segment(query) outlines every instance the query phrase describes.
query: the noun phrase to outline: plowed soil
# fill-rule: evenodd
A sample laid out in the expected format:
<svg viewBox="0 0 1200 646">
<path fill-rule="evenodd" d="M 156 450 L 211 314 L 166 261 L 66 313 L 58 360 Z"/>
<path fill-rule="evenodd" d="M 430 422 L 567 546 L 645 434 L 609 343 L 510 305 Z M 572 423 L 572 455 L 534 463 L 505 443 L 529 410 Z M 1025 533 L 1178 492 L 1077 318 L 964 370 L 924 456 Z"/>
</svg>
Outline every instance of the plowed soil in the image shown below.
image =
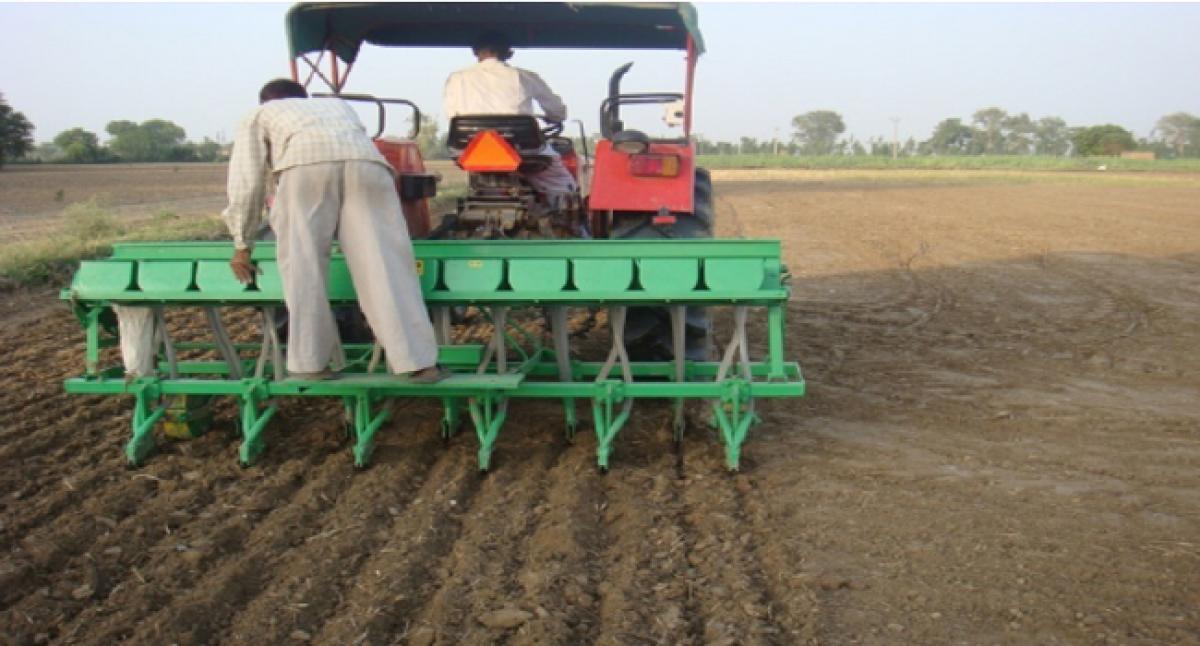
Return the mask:
<svg viewBox="0 0 1200 646">
<path fill-rule="evenodd" d="M 213 432 L 191 442 L 165 442 L 143 469 L 126 471 L 120 451 L 130 425 L 128 400 L 64 395 L 60 380 L 82 370 L 82 333 L 50 291 L 4 295 L 0 330 L 0 644 L 34 643 L 611 644 L 943 644 L 1200 644 L 1200 177 L 1092 174 L 715 172 L 721 235 L 781 238 L 793 277 L 787 336 L 789 354 L 804 366 L 811 393 L 803 400 L 767 402 L 746 446 L 741 474 L 726 475 L 713 431 L 695 423 L 678 454 L 673 451 L 666 405 L 642 401 L 619 439 L 611 473 L 596 473 L 591 434 L 565 444 L 557 404 L 516 401 L 500 439 L 494 471 L 482 478 L 474 467 L 475 440 L 468 431 L 442 445 L 433 403 L 406 402 L 382 432 L 373 467 L 357 473 L 342 438 L 338 403 L 287 402 L 267 433 L 268 451 L 252 469 L 236 467 L 232 408 L 221 408 Z M 173 316 L 177 336 L 200 335 L 199 320 Z"/>
</svg>

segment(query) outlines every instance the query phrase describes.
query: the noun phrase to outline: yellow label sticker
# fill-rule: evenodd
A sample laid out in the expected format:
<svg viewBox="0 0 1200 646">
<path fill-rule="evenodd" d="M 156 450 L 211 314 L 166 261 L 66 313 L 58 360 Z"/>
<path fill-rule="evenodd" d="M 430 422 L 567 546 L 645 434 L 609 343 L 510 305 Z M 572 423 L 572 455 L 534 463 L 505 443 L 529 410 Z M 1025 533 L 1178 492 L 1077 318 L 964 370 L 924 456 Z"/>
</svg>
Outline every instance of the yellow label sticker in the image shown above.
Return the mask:
<svg viewBox="0 0 1200 646">
<path fill-rule="evenodd" d="M 420 275 L 424 276 L 425 264 L 424 259 L 416 259 L 416 272 Z"/>
<path fill-rule="evenodd" d="M 478 259 L 474 260 L 469 260 L 467 264 L 469 268 L 474 269 L 481 269 L 483 266 L 483 261 Z"/>
</svg>

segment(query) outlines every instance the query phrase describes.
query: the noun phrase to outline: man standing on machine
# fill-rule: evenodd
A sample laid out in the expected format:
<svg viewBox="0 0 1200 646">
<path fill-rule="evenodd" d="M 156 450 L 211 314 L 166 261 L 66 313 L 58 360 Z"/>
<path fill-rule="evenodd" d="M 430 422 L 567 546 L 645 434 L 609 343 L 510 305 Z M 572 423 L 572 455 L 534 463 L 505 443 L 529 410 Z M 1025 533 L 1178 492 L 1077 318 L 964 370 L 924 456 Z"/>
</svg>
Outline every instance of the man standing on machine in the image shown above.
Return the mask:
<svg viewBox="0 0 1200 646">
<path fill-rule="evenodd" d="M 436 362 L 438 350 L 416 275 L 413 247 L 407 233 L 391 169 L 370 140 L 353 110 L 339 99 L 309 99 L 302 85 L 282 78 L 265 84 L 260 93 L 260 106 L 243 121 L 235 138 L 228 176 L 229 204 L 223 215 L 234 240 L 233 272 L 242 283 L 251 283 L 255 273 L 250 253 L 259 229 L 268 174 L 278 177 L 278 186 L 270 213 L 270 224 L 277 237 L 277 261 L 290 321 L 287 368 L 293 378 L 324 379 L 337 377 L 329 367 L 336 360 L 337 330 L 327 295 L 328 266 L 334 237 L 339 240 L 361 307 L 393 373 L 407 373 L 410 382 L 431 384 L 449 375 Z"/>
</svg>

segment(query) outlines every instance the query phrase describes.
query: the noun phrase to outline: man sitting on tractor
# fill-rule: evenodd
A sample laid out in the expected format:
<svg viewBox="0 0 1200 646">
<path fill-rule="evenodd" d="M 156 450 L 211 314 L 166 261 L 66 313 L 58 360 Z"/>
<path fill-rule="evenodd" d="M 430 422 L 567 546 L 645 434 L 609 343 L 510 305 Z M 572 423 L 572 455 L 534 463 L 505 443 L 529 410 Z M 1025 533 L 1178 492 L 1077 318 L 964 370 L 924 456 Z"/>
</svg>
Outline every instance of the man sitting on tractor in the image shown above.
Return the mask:
<svg viewBox="0 0 1200 646">
<path fill-rule="evenodd" d="M 478 37 L 471 48 L 479 62 L 474 65 L 452 73 L 444 86 L 444 108 L 448 118 L 464 115 L 534 115 L 533 100 L 539 104 L 547 120 L 560 122 L 566 119 L 567 109 L 563 102 L 536 73 L 506 64 L 513 54 L 507 35 L 492 30 Z M 576 182 L 562 162 L 560 155 L 547 143 L 541 154 L 551 158 L 551 164 L 544 170 L 526 175 L 526 180 L 552 203 L 561 203 L 577 192 Z"/>
</svg>

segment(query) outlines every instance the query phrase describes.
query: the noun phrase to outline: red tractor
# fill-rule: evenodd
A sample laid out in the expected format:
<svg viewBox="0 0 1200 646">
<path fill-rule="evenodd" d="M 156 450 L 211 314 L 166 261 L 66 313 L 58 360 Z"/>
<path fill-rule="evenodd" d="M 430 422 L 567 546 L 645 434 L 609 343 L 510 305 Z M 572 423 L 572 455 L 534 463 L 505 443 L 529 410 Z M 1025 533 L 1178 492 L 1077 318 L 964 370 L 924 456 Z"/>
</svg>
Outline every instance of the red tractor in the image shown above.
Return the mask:
<svg viewBox="0 0 1200 646">
<path fill-rule="evenodd" d="M 686 3 L 619 4 L 589 3 L 443 3 L 351 4 L 301 3 L 289 10 L 287 21 L 293 78 L 307 84 L 320 77 L 335 96 L 378 102 L 382 122 L 384 104 L 410 102 L 341 93 L 363 43 L 392 47 L 468 47 L 482 31 L 507 33 L 515 48 L 679 50 L 686 53 L 682 91 L 623 94 L 620 83 L 633 64 L 622 65 L 609 79 L 607 96 L 600 107 L 600 139 L 595 145 L 589 191 L 572 199 L 549 201 L 532 189 L 521 177 L 546 162 L 539 153 L 549 141 L 578 179 L 585 180 L 572 141 L 562 136 L 563 124 L 541 124 L 532 116 L 465 115 L 452 120 L 447 143 L 461 167 L 469 173 L 468 194 L 434 227 L 426 204 L 435 189 L 414 141 L 378 140 L 377 145 L 395 167 L 408 228 L 413 237 L 559 238 L 563 237 L 628 238 L 711 238 L 714 216 L 710 175 L 695 165 L 696 152 L 691 137 L 694 69 L 703 46 L 694 8 Z M 644 358 L 672 356 L 669 315 L 662 308 L 630 308 L 626 334 L 630 352 Z M 668 122 L 682 127 L 679 136 L 659 139 L 625 126 L 621 112 L 629 106 L 665 105 Z M 689 309 L 686 320 L 688 358 L 701 359 L 708 351 L 709 322 L 703 310 Z"/>
</svg>

